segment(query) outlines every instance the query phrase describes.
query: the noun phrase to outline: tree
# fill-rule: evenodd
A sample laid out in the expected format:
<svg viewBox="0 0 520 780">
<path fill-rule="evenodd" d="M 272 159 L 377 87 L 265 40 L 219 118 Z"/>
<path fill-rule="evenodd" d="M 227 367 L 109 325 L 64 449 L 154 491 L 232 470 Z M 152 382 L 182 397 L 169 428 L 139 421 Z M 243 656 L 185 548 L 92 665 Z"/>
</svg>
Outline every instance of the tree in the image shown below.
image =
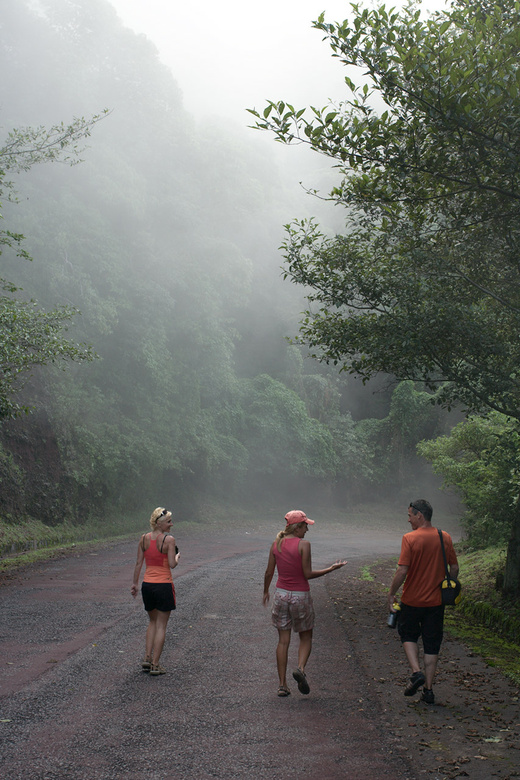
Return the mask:
<svg viewBox="0 0 520 780">
<path fill-rule="evenodd" d="M 14 399 L 28 378 L 33 367 L 63 360 L 93 360 L 93 355 L 91 347 L 68 340 L 62 335 L 68 323 L 78 311 L 75 307 L 61 306 L 45 313 L 34 301 L 24 301 L 15 296 L 21 289 L 0 277 L 0 419 L 12 418 L 29 411 L 29 407 L 17 403 Z M 62 123 L 49 128 L 44 127 L 15 129 L 9 133 L 0 150 L 0 197 L 16 202 L 16 193 L 14 183 L 6 177 L 12 173 L 20 173 L 39 163 L 59 161 L 73 165 L 80 161 L 81 148 L 79 144 L 89 135 L 94 124 L 101 119 L 106 111 L 89 119 L 75 119 L 68 127 Z M 20 258 L 32 260 L 22 245 L 23 235 L 3 229 L 0 233 L 0 255 L 4 246 L 14 250 Z"/>
<path fill-rule="evenodd" d="M 245 420 L 243 442 L 249 455 L 249 467 L 251 476 L 266 477 L 274 483 L 282 483 L 292 477 L 299 481 L 304 477 L 322 479 L 333 477 L 338 465 L 331 434 L 327 427 L 309 415 L 304 403 L 297 394 L 278 381 L 267 375 L 260 375 L 251 380 L 243 380 Z"/>
<path fill-rule="evenodd" d="M 432 394 L 417 390 L 411 381 L 403 381 L 393 391 L 388 415 L 381 419 L 364 419 L 357 422 L 356 431 L 358 439 L 364 443 L 367 451 L 372 472 L 372 490 L 380 490 L 383 485 L 386 492 L 394 488 L 402 488 L 410 479 L 420 483 L 422 464 L 416 453 L 417 442 L 425 438 L 428 439 L 440 431 L 440 410 L 432 405 Z"/>
<path fill-rule="evenodd" d="M 456 425 L 449 434 L 429 441 L 421 441 L 417 447 L 419 454 L 431 462 L 434 471 L 443 476 L 445 484 L 458 489 L 467 509 L 463 521 L 469 542 L 475 546 L 482 547 L 506 542 L 510 531 L 510 521 L 508 513 L 503 511 L 505 506 L 513 506 L 518 492 L 520 458 L 519 433 L 513 421 L 495 412 L 491 412 L 488 417 L 471 416 Z"/>
<path fill-rule="evenodd" d="M 353 20 L 329 25 L 322 15 L 314 26 L 326 34 L 335 56 L 345 65 L 363 69 L 365 82 L 359 87 L 348 75 L 345 80 L 354 97 L 339 105 L 306 111 L 281 102 L 269 102 L 262 114 L 253 110 L 257 128 L 271 130 L 282 143 L 302 142 L 333 160 L 343 178 L 329 198 L 347 210 L 346 234 L 328 238 L 314 221 L 289 224 L 284 248 L 287 278 L 310 288 L 309 300 L 319 309 L 307 312 L 301 326 L 301 339 L 313 348 L 315 356 L 367 379 L 380 371 L 426 383 L 443 406 L 461 402 L 469 412 L 496 410 L 520 422 L 520 267 L 519 263 L 520 171 L 520 70 L 517 65 L 520 46 L 519 5 L 505 0 L 493 3 L 458 0 L 451 9 L 423 19 L 413 2 L 398 13 L 381 7 L 369 10 L 352 5 Z M 509 545 L 505 590 L 520 593 L 520 507 L 515 499 L 513 534 Z"/>
</svg>

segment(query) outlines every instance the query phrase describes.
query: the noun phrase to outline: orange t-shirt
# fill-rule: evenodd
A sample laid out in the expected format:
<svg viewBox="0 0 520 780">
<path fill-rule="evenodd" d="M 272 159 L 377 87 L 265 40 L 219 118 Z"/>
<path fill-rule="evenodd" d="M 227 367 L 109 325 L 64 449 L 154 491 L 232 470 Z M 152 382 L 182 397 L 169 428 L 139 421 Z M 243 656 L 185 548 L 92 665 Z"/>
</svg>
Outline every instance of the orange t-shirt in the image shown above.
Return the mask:
<svg viewBox="0 0 520 780">
<path fill-rule="evenodd" d="M 150 538 L 150 545 L 144 552 L 144 557 L 146 565 L 145 573 L 143 578 L 143 582 L 168 583 L 173 582 L 172 573 L 168 561 L 168 557 L 167 553 L 161 553 L 157 546 L 157 541 Z"/>
<path fill-rule="evenodd" d="M 410 606 L 419 607 L 437 606 L 442 604 L 440 585 L 445 576 L 445 568 L 440 539 L 437 528 L 432 527 L 416 529 L 404 535 L 402 539 L 401 552 L 398 564 L 408 566 L 408 570 L 402 593 L 402 602 Z M 443 531 L 443 537 L 448 565 L 457 565 L 457 558 L 450 535 Z"/>
</svg>

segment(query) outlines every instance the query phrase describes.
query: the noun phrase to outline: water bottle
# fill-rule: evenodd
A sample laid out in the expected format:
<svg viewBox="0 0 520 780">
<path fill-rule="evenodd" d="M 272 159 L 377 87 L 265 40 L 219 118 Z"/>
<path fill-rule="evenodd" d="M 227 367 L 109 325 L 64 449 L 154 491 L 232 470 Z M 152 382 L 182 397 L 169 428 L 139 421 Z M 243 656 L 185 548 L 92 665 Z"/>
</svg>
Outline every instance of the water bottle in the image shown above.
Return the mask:
<svg viewBox="0 0 520 780">
<path fill-rule="evenodd" d="M 393 612 L 390 612 L 387 619 L 387 625 L 391 628 L 395 628 L 397 623 L 398 613 L 400 609 L 400 604 L 397 602 L 393 602 L 393 609 L 397 611 Z"/>
</svg>

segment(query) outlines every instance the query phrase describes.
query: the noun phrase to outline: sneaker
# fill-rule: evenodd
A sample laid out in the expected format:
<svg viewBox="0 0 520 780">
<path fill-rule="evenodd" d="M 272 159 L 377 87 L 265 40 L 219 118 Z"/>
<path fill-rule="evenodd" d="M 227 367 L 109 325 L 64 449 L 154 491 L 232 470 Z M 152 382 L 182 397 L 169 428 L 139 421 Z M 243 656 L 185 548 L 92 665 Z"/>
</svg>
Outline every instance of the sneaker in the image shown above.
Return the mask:
<svg viewBox="0 0 520 780">
<path fill-rule="evenodd" d="M 164 674 L 166 673 L 166 670 L 159 664 L 152 664 L 150 670 L 150 675 L 154 676 Z"/>
<path fill-rule="evenodd" d="M 301 693 L 305 695 L 310 693 L 310 687 L 307 680 L 305 673 L 298 667 L 293 673 L 293 677 L 296 681 L 298 685 L 298 688 Z"/>
<path fill-rule="evenodd" d="M 423 688 L 422 696 L 421 697 L 421 701 L 422 701 L 428 704 L 434 704 L 435 702 L 435 697 L 432 689 Z"/>
<path fill-rule="evenodd" d="M 415 694 L 420 687 L 424 685 L 425 679 L 425 675 L 420 671 L 411 674 L 410 681 L 406 687 L 404 693 L 405 696 L 411 696 Z"/>
</svg>

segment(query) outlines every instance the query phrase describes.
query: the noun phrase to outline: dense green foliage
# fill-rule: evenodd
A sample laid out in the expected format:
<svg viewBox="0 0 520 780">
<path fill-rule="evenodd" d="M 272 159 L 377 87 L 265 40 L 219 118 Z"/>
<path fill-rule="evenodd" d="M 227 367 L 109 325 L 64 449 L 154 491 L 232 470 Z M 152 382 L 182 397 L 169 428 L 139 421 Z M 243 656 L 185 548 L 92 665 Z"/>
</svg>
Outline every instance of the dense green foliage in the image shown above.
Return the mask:
<svg viewBox="0 0 520 780">
<path fill-rule="evenodd" d="M 73 342 L 91 344 L 98 360 L 68 365 L 65 373 L 53 366 L 37 367 L 15 402 L 36 408 L 31 417 L 4 421 L 0 430 L 0 514 L 15 521 L 27 514 L 55 527 L 68 520 L 82 525 L 99 517 L 123 517 L 161 503 L 173 506 L 180 517 L 203 517 L 210 502 L 282 502 L 294 505 L 323 498 L 352 502 L 367 493 L 399 492 L 402 480 L 426 478 L 415 454 L 416 439 L 445 431 L 436 409 L 429 405 L 429 422 L 414 388 L 380 389 L 377 395 L 336 370 L 304 360 L 302 349 L 286 341 L 296 330 L 304 293 L 280 279 L 278 248 L 283 234 L 279 224 L 303 202 L 287 190 L 278 162 L 230 127 L 198 127 L 185 112 L 176 83 L 147 40 L 123 28 L 106 0 L 42 0 L 36 5 L 22 0 L 4 9 L 0 31 L 0 64 L 11 76 L 0 84 L 1 121 L 7 136 L 10 128 L 59 128 L 63 117 L 109 111 L 81 153 L 82 164 L 34 166 L 16 176 L 19 203 L 5 203 L 4 218 L 13 235 L 26 235 L 23 246 L 34 262 L 18 257 L 16 244 L 3 248 L 2 272 L 25 296 L 54 311 L 82 311 L 68 327 Z M 314 204 L 327 224 L 334 219 L 326 205 Z"/>
<path fill-rule="evenodd" d="M 519 6 L 511 2 L 483 7 L 472 0 L 462 0 L 451 10 L 423 20 L 413 3 L 399 13 L 353 6 L 353 20 L 330 25 L 321 17 L 315 26 L 326 34 L 333 51 L 343 64 L 363 69 L 368 81 L 361 86 L 346 78 L 355 98 L 340 105 L 306 111 L 270 101 L 262 116 L 256 111 L 257 127 L 270 130 L 284 143 L 301 141 L 334 160 L 344 178 L 329 196 L 348 210 L 348 230 L 331 239 L 311 221 L 292 224 L 285 247 L 288 277 L 311 288 L 310 299 L 321 307 L 302 322 L 302 338 L 327 359 L 367 377 L 380 370 L 424 382 L 433 389 L 442 384 L 439 402 L 461 401 L 470 409 L 494 408 L 517 418 L 520 414 L 519 354 L 520 280 L 518 267 L 520 79 L 517 64 L 520 46 Z"/>
<path fill-rule="evenodd" d="M 21 292 L 14 284 L 0 277 L 0 384 L 0 419 L 15 417 L 29 409 L 18 404 L 15 398 L 27 380 L 29 373 L 33 367 L 63 360 L 91 360 L 93 356 L 89 346 L 76 344 L 62 335 L 77 310 L 70 306 L 60 306 L 47 313 L 33 301 L 23 301 L 16 294 Z M 16 193 L 13 181 L 6 177 L 23 171 L 29 171 L 34 165 L 52 162 L 65 162 L 71 165 L 76 163 L 81 150 L 79 145 L 90 133 L 93 126 L 101 117 L 95 116 L 88 120 L 77 119 L 67 126 L 62 123 L 53 127 L 15 128 L 9 132 L 0 151 L 0 198 L 16 201 Z M 15 249 L 17 257 L 27 260 L 31 259 L 23 246 L 23 236 L 3 228 L 0 232 L 0 256 L 4 247 Z"/>
<path fill-rule="evenodd" d="M 345 81 L 354 96 L 340 105 L 305 110 L 280 102 L 269 102 L 262 114 L 253 110 L 257 128 L 272 131 L 282 143 L 302 142 L 333 160 L 343 178 L 329 198 L 346 209 L 346 232 L 332 237 L 313 220 L 301 220 L 287 226 L 285 249 L 287 277 L 310 289 L 309 301 L 317 303 L 301 323 L 301 339 L 315 349 L 316 356 L 366 378 L 383 371 L 401 378 L 422 381 L 443 405 L 461 403 L 468 412 L 496 410 L 520 422 L 520 267 L 518 261 L 520 246 L 520 70 L 520 5 L 510 0 L 495 3 L 458 0 L 449 9 L 426 19 L 413 2 L 397 13 L 382 6 L 370 10 L 352 5 L 352 18 L 336 24 L 326 23 L 323 14 L 314 25 L 327 36 L 334 55 L 345 65 L 363 72 L 349 70 Z M 520 506 L 517 489 L 508 508 L 513 522 L 505 584 L 506 591 L 520 592 Z"/>
<path fill-rule="evenodd" d="M 432 463 L 434 471 L 442 476 L 446 485 L 459 491 L 467 510 L 463 520 L 469 543 L 478 547 L 508 542 L 512 522 L 507 508 L 514 506 L 517 498 L 520 469 L 519 456 L 519 435 L 516 425 L 506 417 L 497 413 L 492 413 L 486 418 L 472 416 L 456 425 L 449 434 L 430 441 L 421 442 L 418 446 L 419 453 Z"/>
</svg>

